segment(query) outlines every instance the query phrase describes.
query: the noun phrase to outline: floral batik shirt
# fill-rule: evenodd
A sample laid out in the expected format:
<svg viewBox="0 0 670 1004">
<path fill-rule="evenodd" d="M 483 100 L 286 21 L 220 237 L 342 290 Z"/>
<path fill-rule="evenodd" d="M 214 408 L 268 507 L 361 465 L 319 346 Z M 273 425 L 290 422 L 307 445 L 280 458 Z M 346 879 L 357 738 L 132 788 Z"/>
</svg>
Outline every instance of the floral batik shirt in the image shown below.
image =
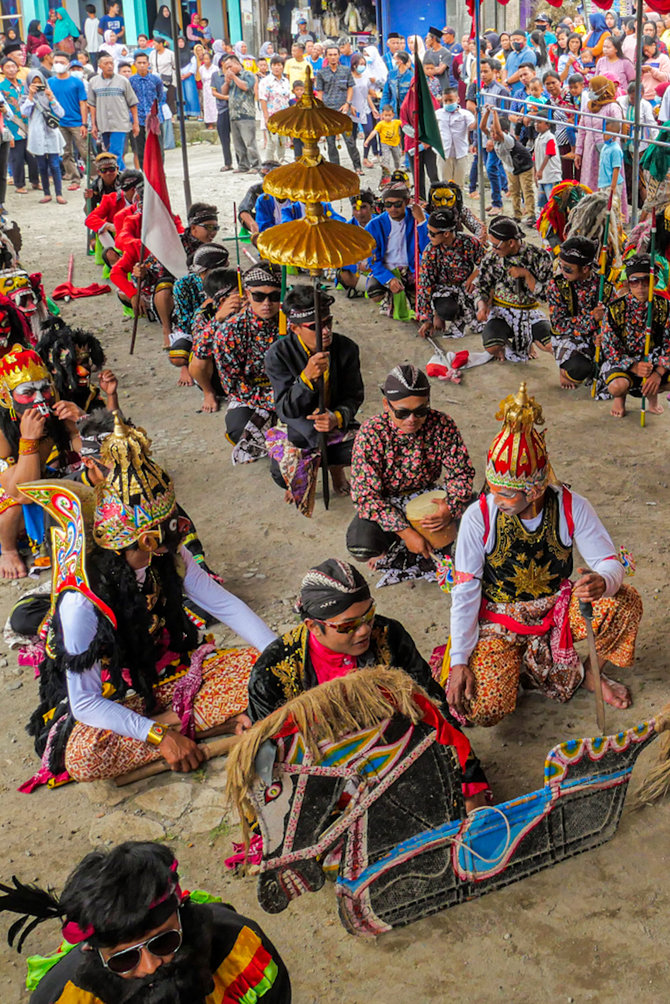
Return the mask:
<svg viewBox="0 0 670 1004">
<path fill-rule="evenodd" d="M 391 499 L 439 487 L 444 489 L 452 516 L 458 519 L 471 500 L 474 471 L 466 447 L 453 420 L 445 414 L 431 409 L 421 429 L 413 435 L 401 434 L 387 413 L 382 413 L 364 422 L 357 434 L 353 449 L 351 472 L 351 495 L 359 517 L 376 522 L 384 531 L 395 532 L 405 530 L 409 525 L 402 510 Z"/>
<path fill-rule="evenodd" d="M 158 283 L 165 280 L 171 280 L 174 278 L 161 262 L 153 254 L 146 257 L 144 264 L 147 271 L 142 286 L 144 292 L 153 292 Z M 201 242 L 190 233 L 189 229 L 179 235 L 182 245 L 183 245 L 186 259 L 190 255 L 200 246 Z"/>
<path fill-rule="evenodd" d="M 481 298 L 512 308 L 519 307 L 535 307 L 543 297 L 546 287 L 552 277 L 552 257 L 547 251 L 522 242 L 519 253 L 503 258 L 492 251 L 487 253 L 482 259 L 477 286 L 478 293 Z M 537 279 L 533 293 L 524 281 L 510 276 L 509 269 L 514 266 L 525 268 Z"/>
<path fill-rule="evenodd" d="M 617 298 L 609 306 L 604 318 L 603 331 L 603 376 L 617 372 L 628 372 L 636 362 L 642 361 L 645 357 L 645 336 L 648 301 L 641 302 L 629 294 Z M 670 370 L 670 302 L 665 296 L 655 295 L 653 299 L 651 341 L 648 359 L 655 366 L 662 366 Z"/>
<path fill-rule="evenodd" d="M 600 285 L 600 276 L 596 274 L 584 280 L 569 283 L 562 275 L 558 275 L 549 282 L 546 293 L 552 332 L 552 346 L 557 363 L 561 366 L 575 351 L 591 359 L 595 357 L 595 340 L 601 329 L 602 323 L 592 318 L 592 312 L 600 301 L 599 289 Z M 611 300 L 614 288 L 611 283 L 605 281 L 602 302 L 606 304 Z"/>
<path fill-rule="evenodd" d="M 279 336 L 278 319 L 265 320 L 259 318 L 248 305 L 239 313 L 222 323 L 212 327 L 211 353 L 219 375 L 223 394 L 230 399 L 248 407 L 274 411 L 274 401 L 272 387 L 265 371 L 264 356 L 271 345 Z"/>
<path fill-rule="evenodd" d="M 462 233 L 457 233 L 453 244 L 448 247 L 444 245 L 437 246 L 429 245 L 424 250 L 421 261 L 416 309 L 417 319 L 422 322 L 431 319 L 433 313 L 432 298 L 441 289 L 462 286 L 485 255 L 484 250 L 477 239 Z"/>
<path fill-rule="evenodd" d="M 190 273 L 175 282 L 173 291 L 174 303 L 174 315 L 175 327 L 187 337 L 191 338 L 194 319 L 205 298 L 202 279 L 200 275 L 195 273 Z"/>
</svg>

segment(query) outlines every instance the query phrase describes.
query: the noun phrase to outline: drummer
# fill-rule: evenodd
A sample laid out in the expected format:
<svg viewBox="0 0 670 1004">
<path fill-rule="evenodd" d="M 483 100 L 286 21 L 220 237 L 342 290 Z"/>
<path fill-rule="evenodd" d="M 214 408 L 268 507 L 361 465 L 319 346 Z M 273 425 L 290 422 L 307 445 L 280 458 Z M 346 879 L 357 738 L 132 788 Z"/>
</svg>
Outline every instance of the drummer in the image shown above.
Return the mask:
<svg viewBox="0 0 670 1004">
<path fill-rule="evenodd" d="M 373 568 L 399 538 L 413 554 L 429 558 L 433 547 L 427 536 L 410 525 L 406 512 L 408 501 L 432 489 L 441 488 L 446 496 L 434 503 L 434 514 L 421 520 L 424 531 L 432 536 L 442 534 L 462 514 L 471 499 L 474 471 L 465 445 L 453 419 L 430 407 L 430 387 L 427 375 L 412 365 L 406 363 L 395 367 L 387 377 L 382 387 L 383 409 L 381 413 L 365 421 L 358 432 L 352 453 L 351 494 L 357 513 L 347 530 L 347 547 L 352 556 Z"/>
</svg>

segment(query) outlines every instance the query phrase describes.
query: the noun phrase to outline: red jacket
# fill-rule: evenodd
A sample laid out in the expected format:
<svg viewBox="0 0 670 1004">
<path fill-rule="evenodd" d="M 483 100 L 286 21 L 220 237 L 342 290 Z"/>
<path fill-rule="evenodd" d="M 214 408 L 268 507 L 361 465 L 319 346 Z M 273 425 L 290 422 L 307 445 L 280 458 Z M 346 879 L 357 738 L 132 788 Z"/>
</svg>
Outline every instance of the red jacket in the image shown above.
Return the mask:
<svg viewBox="0 0 670 1004">
<path fill-rule="evenodd" d="M 112 267 L 110 271 L 110 280 L 128 299 L 132 298 L 138 290 L 129 276 L 134 266 L 139 263 L 141 254 L 141 239 L 129 237 L 125 242 L 121 258 Z"/>
<path fill-rule="evenodd" d="M 88 229 L 96 233 L 100 231 L 104 224 L 108 223 L 112 224 L 116 227 L 115 221 L 118 214 L 129 205 L 122 191 L 118 190 L 104 195 L 97 207 L 92 210 L 86 218 L 85 224 Z"/>
</svg>

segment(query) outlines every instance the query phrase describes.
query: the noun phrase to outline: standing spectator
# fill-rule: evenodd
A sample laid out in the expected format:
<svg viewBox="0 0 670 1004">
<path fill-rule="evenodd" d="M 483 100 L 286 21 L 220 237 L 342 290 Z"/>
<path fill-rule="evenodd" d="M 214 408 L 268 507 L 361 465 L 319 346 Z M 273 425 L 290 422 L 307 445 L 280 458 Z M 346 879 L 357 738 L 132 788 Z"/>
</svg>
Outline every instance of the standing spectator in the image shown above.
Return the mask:
<svg viewBox="0 0 670 1004">
<path fill-rule="evenodd" d="M 520 68 L 525 65 L 530 65 L 534 68 L 537 64 L 537 57 L 535 52 L 528 44 L 525 32 L 520 29 L 512 32 L 511 37 L 512 51 L 509 55 L 506 62 L 506 85 L 514 96 L 523 92 L 524 87 L 519 74 Z"/>
<path fill-rule="evenodd" d="M 558 74 L 552 71 L 546 75 L 544 83 L 549 99 L 549 106 L 551 110 L 551 118 L 556 124 L 556 141 L 561 159 L 563 180 L 573 180 L 574 170 L 574 151 L 576 140 L 576 131 L 573 126 L 574 121 L 573 106 L 572 102 L 563 97 L 560 81 Z"/>
<path fill-rule="evenodd" d="M 187 39 L 192 43 L 202 42 L 204 38 L 204 33 L 200 24 L 200 16 L 197 11 L 192 13 L 190 23 L 187 27 L 186 32 Z"/>
<path fill-rule="evenodd" d="M 659 51 L 659 43 L 657 39 L 645 37 L 643 43 L 642 88 L 644 98 L 651 102 L 655 106 L 659 105 L 656 93 L 656 88 L 659 83 L 664 83 L 670 79 L 670 57 Z"/>
<path fill-rule="evenodd" d="M 217 109 L 217 120 L 216 125 L 224 159 L 224 164 L 220 169 L 221 173 L 232 171 L 231 136 L 229 105 L 229 95 L 222 92 L 225 82 L 225 76 L 220 63 L 211 80 L 212 93 L 216 101 Z"/>
<path fill-rule="evenodd" d="M 589 15 L 589 24 L 591 29 L 584 41 L 584 47 L 589 50 L 591 55 L 594 60 L 598 60 L 603 54 L 603 46 L 605 38 L 611 37 L 611 33 L 608 29 L 603 12 L 596 12 Z"/>
<path fill-rule="evenodd" d="M 146 142 L 146 120 L 151 111 L 153 102 L 157 101 L 159 123 L 164 121 L 162 107 L 165 101 L 165 92 L 160 77 L 150 71 L 150 64 L 148 54 L 138 49 L 134 55 L 136 73 L 129 78 L 130 85 L 137 99 L 137 117 L 139 125 L 138 132 L 132 136 L 132 147 L 138 162 L 139 169 L 143 168 L 144 151 Z"/>
<path fill-rule="evenodd" d="M 635 80 L 635 69 L 632 63 L 623 56 L 621 39 L 611 36 L 603 39 L 602 56 L 597 60 L 595 70 L 597 75 L 607 76 L 617 82 L 621 93 L 625 93 L 629 83 Z"/>
<path fill-rule="evenodd" d="M 456 41 L 456 33 L 453 27 L 446 26 L 443 30 L 442 37 L 442 43 L 449 56 L 448 75 L 448 82 L 450 87 L 456 87 L 458 82 L 455 74 L 454 59 L 462 53 L 463 49 L 462 45 Z"/>
<path fill-rule="evenodd" d="M 510 133 L 508 120 L 498 115 L 497 109 L 493 106 L 486 105 L 481 122 L 482 131 L 491 138 L 495 152 L 507 169 L 510 195 L 512 200 L 514 221 L 522 223 L 522 212 L 526 213 L 526 220 L 532 225 L 535 221 L 535 199 L 533 181 L 534 174 L 532 152 Z M 522 211 L 522 196 L 524 205 Z M 489 115 L 491 120 L 489 126 Z"/>
<path fill-rule="evenodd" d="M 293 43 L 291 51 L 292 53 L 291 58 L 287 60 L 284 66 L 284 72 L 288 78 L 291 89 L 296 80 L 305 81 L 307 67 L 311 65 L 305 57 L 304 43 L 300 40 Z"/>
<path fill-rule="evenodd" d="M 54 9 L 55 19 L 52 46 L 62 52 L 65 52 L 72 57 L 75 51 L 75 42 L 80 36 L 80 30 L 78 26 L 72 19 L 64 6 L 62 5 Z"/>
<path fill-rule="evenodd" d="M 320 43 L 316 43 L 310 40 L 305 43 L 305 56 L 312 70 L 312 76 L 314 76 L 316 72 L 322 68 L 323 64 L 323 48 Z"/>
<path fill-rule="evenodd" d="M 308 30 L 306 18 L 302 17 L 297 21 L 298 32 L 294 37 L 294 41 L 300 41 L 305 48 L 308 41 L 316 41 L 314 34 Z"/>
<path fill-rule="evenodd" d="M 395 67 L 395 57 L 398 52 L 402 51 L 406 51 L 405 41 L 403 36 L 396 32 L 390 32 L 387 36 L 387 50 L 384 54 L 383 59 L 387 67 L 389 74 Z"/>
<path fill-rule="evenodd" d="M 497 61 L 486 59 L 481 61 L 481 93 L 486 95 L 488 100 L 493 99 L 492 104 L 498 111 L 502 122 L 506 127 L 509 102 L 510 92 L 495 79 Z M 490 183 L 492 204 L 490 211 L 495 215 L 502 210 L 502 193 L 507 187 L 508 181 L 501 161 L 494 149 L 484 151 L 484 165 Z M 476 192 L 478 180 L 478 164 L 476 156 L 471 165 L 469 184 L 469 189 L 471 196 Z M 474 87 L 470 87 L 467 93 L 468 107 L 472 112 L 472 105 L 476 100 L 476 83 Z M 519 77 L 521 87 L 525 89 Z"/>
<path fill-rule="evenodd" d="M 440 131 L 444 153 L 444 158 L 438 156 L 438 166 L 442 180 L 446 181 L 453 180 L 462 190 L 464 186 L 469 144 L 469 134 L 475 123 L 475 117 L 470 111 L 461 108 L 458 99 L 457 89 L 449 85 L 443 95 L 443 106 L 435 113 Z"/>
<path fill-rule="evenodd" d="M 217 121 L 218 114 L 216 102 L 212 89 L 212 80 L 217 71 L 217 69 L 213 61 L 212 55 L 206 48 L 202 55 L 202 62 L 200 66 L 200 76 L 202 84 L 203 110 L 203 121 L 208 129 L 214 129 Z"/>
<path fill-rule="evenodd" d="M 151 72 L 160 77 L 161 81 L 166 92 L 166 101 L 172 113 L 176 114 L 176 69 L 174 52 L 167 45 L 162 35 L 154 36 L 154 46 L 149 52 L 149 62 Z"/>
<path fill-rule="evenodd" d="M 541 34 L 547 47 L 556 42 L 557 39 L 555 34 L 551 30 L 551 20 L 545 14 L 539 14 L 535 19 L 535 31 Z"/>
<path fill-rule="evenodd" d="M 600 117 L 623 119 L 622 110 L 615 100 L 616 86 L 614 82 L 603 76 L 592 77 L 588 90 L 582 94 L 582 105 L 578 123 L 575 157 L 575 166 L 578 171 L 581 183 L 587 186 L 594 192 L 598 186 L 599 151 L 597 146 L 602 143 L 602 124 L 604 120 Z M 621 204 L 625 201 L 625 194 Z"/>
<path fill-rule="evenodd" d="M 27 152 L 28 118 L 21 113 L 21 106 L 27 94 L 27 90 L 18 77 L 19 67 L 13 58 L 8 58 L 2 64 L 3 79 L 0 83 L 0 93 L 12 113 L 12 117 L 5 119 L 5 124 L 11 134 L 9 154 L 9 165 L 15 188 L 15 194 L 26 194 L 25 179 L 25 167 L 28 166 L 29 180 L 34 190 L 40 188 L 37 164 L 34 156 Z"/>
<path fill-rule="evenodd" d="M 83 24 L 83 32 L 86 42 L 86 50 L 89 54 L 92 65 L 97 69 L 97 56 L 100 46 L 101 36 L 98 29 L 100 24 L 94 4 L 87 4 L 85 8 L 86 12 L 86 17 Z"/>
<path fill-rule="evenodd" d="M 154 21 L 152 29 L 152 36 L 154 40 L 160 38 L 165 42 L 172 41 L 172 30 L 171 13 L 170 8 L 166 5 L 161 5 Z"/>
<path fill-rule="evenodd" d="M 353 76 L 350 69 L 341 65 L 339 48 L 333 45 L 326 48 L 326 65 L 317 73 L 314 90 L 327 107 L 337 110 L 344 114 L 350 115 L 353 92 Z M 345 133 L 343 138 L 357 174 L 362 175 L 361 161 L 355 140 L 351 133 Z M 336 136 L 327 136 L 328 159 L 335 164 L 340 164 L 336 143 Z"/>
<path fill-rule="evenodd" d="M 107 30 L 104 34 L 104 41 L 100 47 L 99 56 L 104 53 L 110 54 L 114 61 L 114 68 L 117 72 L 122 61 L 125 63 L 129 61 L 129 50 L 123 43 L 118 41 L 118 37 L 113 30 Z"/>
<path fill-rule="evenodd" d="M 125 22 L 120 13 L 120 4 L 117 2 L 112 2 L 107 5 L 107 14 L 100 18 L 98 28 L 98 34 L 104 38 L 105 31 L 112 30 L 117 36 L 118 40 L 123 40 L 125 35 Z"/>
<path fill-rule="evenodd" d="M 266 125 L 270 116 L 276 112 L 289 107 L 291 89 L 288 78 L 283 74 L 283 63 L 280 57 L 274 55 L 270 61 L 270 73 L 259 83 L 258 92 L 259 103 Z M 286 138 L 269 132 L 266 153 L 266 160 L 276 160 L 280 165 L 284 161 L 286 146 Z"/>
<path fill-rule="evenodd" d="M 573 33 L 568 36 L 568 47 L 567 52 L 559 56 L 557 71 L 562 82 L 575 73 L 581 73 L 586 80 L 588 72 L 587 67 L 582 60 L 582 37 L 577 33 Z"/>
<path fill-rule="evenodd" d="M 345 67 L 351 67 L 351 63 L 353 54 L 353 51 L 350 38 L 347 36 L 343 36 L 338 41 L 338 46 L 340 57 L 340 64 Z"/>
<path fill-rule="evenodd" d="M 633 17 L 626 20 L 625 25 L 625 32 L 622 44 L 622 51 L 624 56 L 634 63 L 636 55 L 637 40 L 636 37 L 636 18 Z"/>
<path fill-rule="evenodd" d="M 379 118 L 379 114 L 373 100 L 375 94 L 370 76 L 368 72 L 364 55 L 357 53 L 352 57 L 351 66 L 352 73 L 354 80 L 350 116 L 354 124 L 352 135 L 355 140 L 360 127 L 366 142 L 372 132 L 374 124 L 374 120 Z M 379 154 L 377 134 L 375 133 L 372 138 L 373 152 Z M 364 156 L 364 167 L 373 167 L 372 162 Z"/>
<path fill-rule="evenodd" d="M 186 117 L 193 117 L 198 118 L 200 114 L 200 106 L 196 76 L 197 61 L 187 44 L 186 39 L 179 35 L 177 42 L 177 50 L 179 61 L 179 70 L 182 81 L 182 90 Z"/>
<path fill-rule="evenodd" d="M 51 89 L 56 99 L 65 112 L 59 119 L 59 126 L 64 141 L 63 162 L 63 179 L 68 185 L 68 191 L 74 191 L 80 188 L 80 175 L 76 160 L 76 153 L 85 163 L 86 155 L 88 112 L 86 87 L 81 79 L 77 79 L 70 71 L 69 56 L 65 52 L 55 51 L 53 65 L 54 75 L 50 80 Z"/>
<path fill-rule="evenodd" d="M 410 88 L 413 77 L 413 70 L 410 55 L 406 52 L 402 51 L 397 53 L 393 67 L 389 73 L 384 86 L 380 103 L 381 107 L 388 105 L 392 107 L 395 117 L 399 117 L 401 106 Z"/>
<path fill-rule="evenodd" d="M 56 12 L 55 8 L 51 8 L 49 11 L 48 17 L 44 27 L 44 32 L 47 44 L 53 49 L 54 29 L 56 21 Z"/>
<path fill-rule="evenodd" d="M 548 201 L 552 188 L 562 181 L 562 175 L 561 160 L 556 140 L 549 120 L 550 110 L 545 107 L 537 107 L 535 111 L 536 119 L 534 123 L 536 134 L 534 153 L 535 171 L 534 175 L 538 191 L 537 206 L 541 210 Z"/>
<path fill-rule="evenodd" d="M 138 99 L 128 79 L 114 72 L 114 60 L 108 53 L 101 52 L 98 59 L 99 73 L 90 80 L 88 87 L 88 104 L 90 108 L 93 139 L 97 140 L 101 138 L 105 150 L 115 155 L 121 169 L 125 168 L 123 157 L 124 146 L 130 126 L 129 113 L 132 119 L 132 134 L 136 137 L 140 129 L 137 109 Z"/>
<path fill-rule="evenodd" d="M 44 80 L 48 80 L 53 74 L 52 65 L 53 67 L 53 49 L 48 45 L 43 45 L 38 48 L 35 54 L 38 59 L 38 68 Z"/>
<path fill-rule="evenodd" d="M 38 66 L 37 50 L 43 46 L 48 46 L 48 42 L 46 36 L 41 29 L 40 20 L 34 19 L 28 24 L 26 43 L 26 55 L 29 66 Z"/>
<path fill-rule="evenodd" d="M 414 127 L 417 97 L 414 81 L 401 107 L 400 118 L 404 135 L 404 149 L 411 162 L 411 176 L 415 176 L 413 159 L 416 153 Z M 425 175 L 426 171 L 431 185 L 439 181 L 436 152 L 429 146 L 423 143 L 419 143 L 418 195 L 422 200 L 426 198 Z M 439 107 L 438 100 L 430 95 L 435 109 Z"/>
<path fill-rule="evenodd" d="M 207 42 L 211 44 L 213 41 L 213 35 L 211 30 L 209 26 L 209 22 L 208 18 L 201 17 L 200 24 L 201 29 L 203 33 L 203 39 Z"/>
<path fill-rule="evenodd" d="M 423 59 L 423 66 L 433 65 L 435 69 L 435 74 L 439 80 L 440 88 L 443 92 L 447 86 L 449 86 L 450 69 L 452 57 L 446 48 L 441 43 L 441 33 L 438 29 L 431 26 L 425 40 L 426 46 L 426 50 Z"/>
<path fill-rule="evenodd" d="M 222 92 L 224 98 L 228 96 L 231 131 L 237 162 L 236 173 L 247 173 L 257 170 L 260 164 L 260 157 L 256 146 L 255 129 L 255 105 L 254 92 L 255 78 L 253 73 L 243 68 L 236 54 L 227 54 L 222 61 L 224 68 L 224 82 Z"/>
<path fill-rule="evenodd" d="M 52 201 L 49 182 L 50 173 L 53 180 L 57 204 L 67 204 L 62 195 L 62 181 L 60 165 L 60 158 L 64 145 L 63 139 L 58 127 L 58 119 L 64 115 L 64 109 L 56 100 L 47 81 L 42 77 L 40 70 L 32 70 L 28 78 L 28 93 L 21 105 L 21 115 L 28 117 L 28 137 L 27 148 L 36 158 L 43 189 L 43 196 L 39 203 L 48 203 Z"/>
</svg>

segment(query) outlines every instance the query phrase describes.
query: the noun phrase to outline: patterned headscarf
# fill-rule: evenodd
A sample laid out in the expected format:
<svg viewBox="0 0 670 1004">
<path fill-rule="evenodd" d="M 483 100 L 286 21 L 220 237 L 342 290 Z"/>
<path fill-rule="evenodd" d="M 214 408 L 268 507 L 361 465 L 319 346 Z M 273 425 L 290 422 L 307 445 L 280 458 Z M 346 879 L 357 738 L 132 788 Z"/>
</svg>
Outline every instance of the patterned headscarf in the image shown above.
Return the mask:
<svg viewBox="0 0 670 1004">
<path fill-rule="evenodd" d="M 406 363 L 395 367 L 387 377 L 381 389 L 385 398 L 390 401 L 394 401 L 413 396 L 426 397 L 430 396 L 430 383 L 425 373 L 413 365 Z"/>
<path fill-rule="evenodd" d="M 309 570 L 302 580 L 297 608 L 303 618 L 328 619 L 341 613 L 353 605 L 371 597 L 369 586 L 359 571 L 352 564 L 336 559 L 330 559 Z"/>
<path fill-rule="evenodd" d="M 281 289 L 281 273 L 271 265 L 263 266 L 252 266 L 248 271 L 243 274 L 243 282 L 245 288 L 250 288 L 256 286 L 272 286 Z"/>
</svg>

